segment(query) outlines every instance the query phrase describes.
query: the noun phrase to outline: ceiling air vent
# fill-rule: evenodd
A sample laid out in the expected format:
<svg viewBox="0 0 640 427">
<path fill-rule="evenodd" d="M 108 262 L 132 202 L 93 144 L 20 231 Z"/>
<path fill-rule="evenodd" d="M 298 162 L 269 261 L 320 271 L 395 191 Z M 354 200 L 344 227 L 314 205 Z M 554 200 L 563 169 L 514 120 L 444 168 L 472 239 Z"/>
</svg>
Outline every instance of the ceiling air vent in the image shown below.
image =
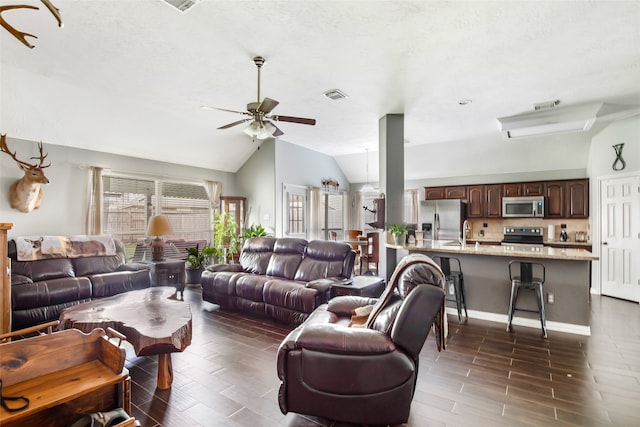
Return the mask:
<svg viewBox="0 0 640 427">
<path fill-rule="evenodd" d="M 349 97 L 345 93 L 338 89 L 332 89 L 325 92 L 324 93 L 325 96 L 330 99 L 336 101 L 344 99 Z"/>
<path fill-rule="evenodd" d="M 189 9 L 193 6 L 197 4 L 200 0 L 163 0 L 167 3 L 183 12 L 187 11 Z"/>
</svg>

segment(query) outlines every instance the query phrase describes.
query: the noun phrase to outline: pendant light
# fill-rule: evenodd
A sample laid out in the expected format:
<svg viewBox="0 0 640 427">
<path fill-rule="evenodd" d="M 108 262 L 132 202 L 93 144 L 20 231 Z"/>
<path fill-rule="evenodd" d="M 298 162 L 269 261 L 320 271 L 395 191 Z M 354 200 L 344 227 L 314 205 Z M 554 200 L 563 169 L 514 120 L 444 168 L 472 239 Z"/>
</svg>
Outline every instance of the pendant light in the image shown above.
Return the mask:
<svg viewBox="0 0 640 427">
<path fill-rule="evenodd" d="M 368 153 L 370 149 L 366 148 L 366 157 L 367 155 L 366 162 L 366 184 L 361 187 L 360 192 L 371 192 L 375 191 L 375 190 L 371 184 L 369 184 L 369 157 Z"/>
</svg>

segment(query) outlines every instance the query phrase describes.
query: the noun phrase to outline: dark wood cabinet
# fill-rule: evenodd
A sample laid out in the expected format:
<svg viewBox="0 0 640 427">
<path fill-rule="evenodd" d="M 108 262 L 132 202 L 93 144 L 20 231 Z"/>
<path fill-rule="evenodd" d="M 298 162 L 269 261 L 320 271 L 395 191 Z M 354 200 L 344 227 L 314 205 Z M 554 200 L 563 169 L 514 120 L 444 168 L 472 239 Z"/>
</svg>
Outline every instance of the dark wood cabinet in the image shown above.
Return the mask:
<svg viewBox="0 0 640 427">
<path fill-rule="evenodd" d="M 538 182 L 526 182 L 522 184 L 523 192 L 523 196 L 544 196 L 544 184 L 543 180 Z"/>
<path fill-rule="evenodd" d="M 425 187 L 426 200 L 445 199 L 467 199 L 467 217 L 472 218 L 500 218 L 502 214 L 502 197 L 545 196 L 545 218 L 561 218 L 576 219 L 589 217 L 589 179 L 538 181 L 495 184 L 460 186 Z"/>
<path fill-rule="evenodd" d="M 588 218 L 589 214 L 589 179 L 583 179 L 581 180 L 576 180 L 566 181 L 565 196 L 565 214 L 570 218 Z"/>
<path fill-rule="evenodd" d="M 465 199 L 467 195 L 466 194 L 466 186 L 455 186 L 451 187 L 445 187 L 445 198 L 448 199 Z"/>
<path fill-rule="evenodd" d="M 545 217 L 550 218 L 563 218 L 565 214 L 564 203 L 565 185 L 564 181 L 549 181 L 544 183 L 545 209 Z"/>
<path fill-rule="evenodd" d="M 503 186 L 499 184 L 492 185 L 485 185 L 485 218 L 500 218 L 502 214 L 502 198 Z"/>
<path fill-rule="evenodd" d="M 425 187 L 425 200 L 433 200 L 444 199 L 445 197 L 445 187 Z"/>
<path fill-rule="evenodd" d="M 485 217 L 485 185 L 479 185 L 475 186 L 466 186 L 467 200 L 467 218 L 481 218 Z"/>
<path fill-rule="evenodd" d="M 466 199 L 466 186 L 450 186 L 448 187 L 425 187 L 425 200 L 453 199 Z"/>
<path fill-rule="evenodd" d="M 503 184 L 503 195 L 506 197 L 515 197 L 522 196 L 523 194 L 523 187 L 521 183 L 505 183 L 507 184 Z"/>
</svg>

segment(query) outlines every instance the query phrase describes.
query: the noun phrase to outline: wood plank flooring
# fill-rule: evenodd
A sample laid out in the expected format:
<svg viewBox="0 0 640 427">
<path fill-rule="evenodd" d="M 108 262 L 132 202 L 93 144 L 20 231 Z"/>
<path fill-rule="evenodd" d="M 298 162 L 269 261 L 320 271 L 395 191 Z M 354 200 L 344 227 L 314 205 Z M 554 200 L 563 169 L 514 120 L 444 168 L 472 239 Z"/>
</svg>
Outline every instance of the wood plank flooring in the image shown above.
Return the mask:
<svg viewBox="0 0 640 427">
<path fill-rule="evenodd" d="M 543 340 L 538 329 L 514 326 L 514 333 L 507 333 L 503 324 L 470 319 L 466 324 L 459 324 L 456 316 L 449 316 L 450 339 L 447 351 L 438 353 L 431 335 L 421 354 L 418 382 L 407 426 L 640 426 L 640 305 L 606 297 L 592 296 L 591 305 L 592 336 L 588 337 L 550 331 L 548 340 Z M 127 349 L 127 366 L 131 372 L 133 415 L 146 427 L 225 426 L 283 426 L 296 427 L 340 426 L 327 420 L 293 414 L 282 415 L 276 402 L 279 384 L 275 364 L 277 347 L 291 327 L 264 319 L 224 310 L 202 301 L 199 287 L 187 287 L 184 300 L 190 304 L 193 315 L 193 342 L 184 352 L 173 354 L 174 380 L 172 390 L 156 390 L 157 357 L 136 357 L 131 348 Z"/>
</svg>

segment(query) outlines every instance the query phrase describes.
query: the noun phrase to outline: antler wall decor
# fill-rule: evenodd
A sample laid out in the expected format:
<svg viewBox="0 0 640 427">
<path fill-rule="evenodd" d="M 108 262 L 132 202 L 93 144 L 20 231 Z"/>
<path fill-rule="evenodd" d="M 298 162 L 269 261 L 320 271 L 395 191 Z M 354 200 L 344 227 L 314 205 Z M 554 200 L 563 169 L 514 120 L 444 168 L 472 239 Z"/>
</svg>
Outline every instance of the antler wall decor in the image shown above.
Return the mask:
<svg viewBox="0 0 640 427">
<path fill-rule="evenodd" d="M 23 5 L 14 5 L 0 6 L 0 25 L 25 45 L 30 48 L 34 48 L 35 46 L 29 43 L 26 39 L 27 36 L 37 39 L 37 36 L 24 32 L 18 31 L 6 22 L 2 17 L 2 12 L 14 9 L 30 9 L 39 10 L 39 7 L 28 5 L 21 4 Z M 53 14 L 57 21 L 59 27 L 63 27 L 63 25 L 59 9 L 52 4 L 50 0 L 40 0 L 52 14 Z"/>
<path fill-rule="evenodd" d="M 11 185 L 9 191 L 9 198 L 11 207 L 20 211 L 27 213 L 39 208 L 43 197 L 43 191 L 40 184 L 48 184 L 49 182 L 43 171 L 44 168 L 51 166 L 50 161 L 46 166 L 43 163 L 48 154 L 44 154 L 42 143 L 38 144 L 39 152 L 39 157 L 30 157 L 38 160 L 34 165 L 20 160 L 16 157 L 16 151 L 12 152 L 9 149 L 6 142 L 6 133 L 0 136 L 0 151 L 5 153 L 13 159 L 24 172 L 24 176 Z"/>
</svg>

